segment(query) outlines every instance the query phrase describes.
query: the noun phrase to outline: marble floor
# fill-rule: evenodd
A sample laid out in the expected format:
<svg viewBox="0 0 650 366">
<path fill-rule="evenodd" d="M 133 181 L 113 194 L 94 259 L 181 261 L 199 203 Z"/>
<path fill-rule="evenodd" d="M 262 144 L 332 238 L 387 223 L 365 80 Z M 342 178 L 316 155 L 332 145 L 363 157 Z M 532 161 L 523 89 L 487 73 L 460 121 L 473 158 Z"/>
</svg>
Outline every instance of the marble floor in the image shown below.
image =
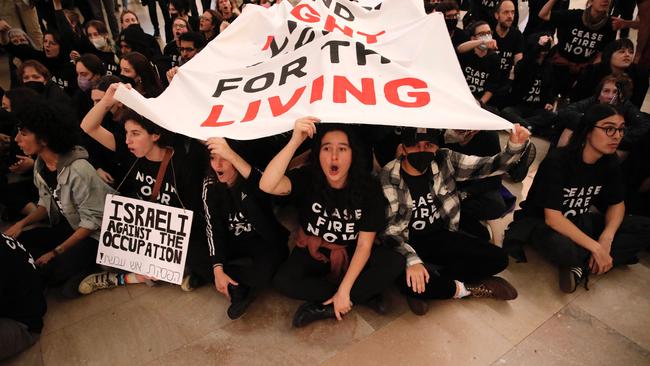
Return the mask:
<svg viewBox="0 0 650 366">
<path fill-rule="evenodd" d="M 241 319 L 232 322 L 226 315 L 227 301 L 208 285 L 188 293 L 173 285 L 153 287 L 135 285 L 99 292 L 70 302 L 50 293 L 44 329 L 40 341 L 30 349 L 1 365 L 195 365 L 293 365 L 314 364 L 399 365 L 604 365 L 650 365 L 650 252 L 641 253 L 641 263 L 615 269 L 605 275 L 592 277 L 589 291 L 581 288 L 569 296 L 558 289 L 556 269 L 544 261 L 534 252 L 528 251 L 529 263 L 512 263 L 502 275 L 518 289 L 520 295 L 515 301 L 503 302 L 486 299 L 432 301 L 428 314 L 419 318 L 409 311 L 404 299 L 393 288 L 386 294 L 390 307 L 389 314 L 381 316 L 359 305 L 340 322 L 334 320 L 315 323 L 301 329 L 291 329 L 291 316 L 300 302 L 285 298 L 270 290 L 263 293 Z M 524 183 L 507 185 L 520 196 L 526 193 L 539 162 L 549 145 L 535 138 L 540 153 Z M 506 217 L 491 224 L 497 246 L 501 241 L 503 230 L 511 218 Z"/>
<path fill-rule="evenodd" d="M 342 321 L 324 321 L 299 329 L 291 329 L 291 318 L 299 302 L 285 298 L 272 291 L 264 292 L 241 319 L 231 322 L 224 313 L 229 303 L 211 287 L 206 286 L 188 294 L 172 284 L 153 287 L 137 285 L 104 291 L 69 302 L 52 295 L 48 296 L 48 311 L 41 340 L 31 348 L 0 365 L 196 365 L 296 365 L 311 364 L 338 365 L 566 365 L 641 366 L 650 365 L 650 252 L 642 252 L 640 264 L 615 269 L 603 276 L 592 276 L 589 292 L 582 288 L 569 295 L 562 293 L 557 286 L 557 270 L 529 250 L 529 263 L 512 263 L 502 275 L 517 287 L 520 296 L 510 303 L 483 299 L 432 301 L 428 314 L 418 318 L 409 311 L 404 299 L 394 289 L 385 294 L 391 305 L 388 315 L 380 316 L 365 307 L 357 307 Z M 507 185 L 519 197 L 525 196 L 538 165 L 548 148 L 547 142 L 534 138 L 539 154 L 524 183 Z M 503 231 L 511 216 L 491 223 L 496 243 L 500 245 Z M 0 75 L 6 75 L 5 62 L 3 58 L 0 62 Z M 141 7 L 135 6 L 139 14 L 145 14 Z M 6 77 L 0 81 L 5 87 Z"/>
</svg>

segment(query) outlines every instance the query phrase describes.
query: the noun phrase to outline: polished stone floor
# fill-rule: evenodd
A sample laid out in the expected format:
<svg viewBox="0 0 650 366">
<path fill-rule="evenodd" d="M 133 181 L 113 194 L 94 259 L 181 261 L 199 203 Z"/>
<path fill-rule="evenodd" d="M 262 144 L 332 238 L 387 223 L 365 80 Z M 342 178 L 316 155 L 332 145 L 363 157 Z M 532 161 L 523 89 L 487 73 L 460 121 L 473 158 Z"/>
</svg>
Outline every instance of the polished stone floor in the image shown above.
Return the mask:
<svg viewBox="0 0 650 366">
<path fill-rule="evenodd" d="M 484 299 L 432 301 L 429 313 L 421 317 L 414 316 L 409 310 L 404 299 L 393 289 L 386 295 L 392 307 L 388 315 L 380 316 L 365 307 L 357 307 L 342 321 L 324 321 L 299 329 L 291 329 L 291 316 L 300 302 L 285 298 L 272 291 L 264 292 L 241 319 L 231 322 L 224 313 L 228 302 L 211 287 L 203 287 L 188 294 L 172 284 L 153 287 L 136 285 L 103 291 L 72 301 L 48 295 L 49 306 L 41 341 L 5 365 L 172 365 L 179 364 L 250 365 L 355 364 L 360 365 L 397 364 L 420 365 L 612 365 L 650 365 L 650 252 L 643 252 L 641 263 L 615 269 L 605 275 L 592 277 L 589 292 L 581 288 L 569 295 L 561 293 L 557 284 L 557 270 L 530 250 L 528 263 L 513 263 L 501 274 L 517 287 L 520 296 L 510 303 Z M 514 193 L 525 193 L 547 144 L 539 139 L 533 139 L 541 152 L 524 184 L 508 185 Z M 491 223 L 496 243 L 500 242 L 503 230 L 510 217 Z"/>
<path fill-rule="evenodd" d="M 172 285 L 153 287 L 137 285 L 104 291 L 72 301 L 66 301 L 52 295 L 48 296 L 49 308 L 40 342 L 20 355 L 1 364 L 6 365 L 238 365 L 459 365 L 527 365 L 650 366 L 650 252 L 642 252 L 641 263 L 615 269 L 605 275 L 592 277 L 589 292 L 580 287 L 574 294 L 564 294 L 558 289 L 556 269 L 529 250 L 529 263 L 512 263 L 502 275 L 519 289 L 519 298 L 510 302 L 469 299 L 432 302 L 428 314 L 419 318 L 411 314 L 404 300 L 393 289 L 386 295 L 392 305 L 388 315 L 380 316 L 365 307 L 356 307 L 342 322 L 324 321 L 299 329 L 291 329 L 291 317 L 299 303 L 269 291 L 262 294 L 242 319 L 230 321 L 225 314 L 227 303 L 211 286 L 187 293 Z M 520 197 L 525 196 L 537 166 L 549 146 L 544 141 L 533 139 L 540 152 L 524 184 L 510 184 L 509 188 Z M 500 243 L 503 231 L 511 217 L 491 223 L 496 243 Z M 6 62 L 2 59 L 0 65 L 3 86 L 6 81 Z M 139 14 L 144 14 L 141 7 L 135 6 Z"/>
</svg>

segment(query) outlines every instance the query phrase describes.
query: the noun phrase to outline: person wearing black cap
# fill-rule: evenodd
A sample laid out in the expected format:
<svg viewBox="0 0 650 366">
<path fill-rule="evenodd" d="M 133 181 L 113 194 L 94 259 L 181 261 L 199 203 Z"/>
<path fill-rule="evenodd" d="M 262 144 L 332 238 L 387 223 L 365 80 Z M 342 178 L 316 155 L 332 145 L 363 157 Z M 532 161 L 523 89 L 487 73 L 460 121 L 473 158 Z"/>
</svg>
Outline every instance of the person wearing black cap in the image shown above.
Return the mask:
<svg viewBox="0 0 650 366">
<path fill-rule="evenodd" d="M 392 246 L 406 257 L 406 270 L 401 281 L 402 292 L 406 294 L 409 306 L 416 315 L 423 315 L 427 310 L 426 299 L 444 299 L 468 297 L 490 297 L 508 301 L 517 297 L 517 290 L 505 280 L 494 276 L 508 266 L 508 255 L 500 248 L 489 243 L 457 232 L 460 219 L 460 200 L 455 182 L 503 174 L 507 168 L 518 161 L 525 149 L 530 133 L 524 128 L 515 124 L 506 149 L 493 157 L 478 157 L 461 154 L 439 147 L 443 136 L 439 130 L 407 128 L 402 132 L 402 143 L 398 149 L 403 156 L 387 164 L 380 173 L 380 181 L 389 204 L 386 211 L 388 223 L 380 237 L 385 244 Z"/>
</svg>

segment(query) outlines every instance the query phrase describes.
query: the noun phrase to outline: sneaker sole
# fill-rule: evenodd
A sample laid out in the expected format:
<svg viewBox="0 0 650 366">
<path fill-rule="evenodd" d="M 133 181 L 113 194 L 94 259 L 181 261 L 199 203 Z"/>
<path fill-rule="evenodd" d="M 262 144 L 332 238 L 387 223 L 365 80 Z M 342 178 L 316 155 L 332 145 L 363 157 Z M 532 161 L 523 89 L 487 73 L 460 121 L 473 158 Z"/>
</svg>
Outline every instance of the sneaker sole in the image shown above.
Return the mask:
<svg viewBox="0 0 650 366">
<path fill-rule="evenodd" d="M 577 285 L 574 273 L 569 269 L 559 269 L 559 286 L 562 292 L 569 294 L 575 292 L 577 288 Z M 562 273 L 566 270 L 566 274 Z"/>
</svg>

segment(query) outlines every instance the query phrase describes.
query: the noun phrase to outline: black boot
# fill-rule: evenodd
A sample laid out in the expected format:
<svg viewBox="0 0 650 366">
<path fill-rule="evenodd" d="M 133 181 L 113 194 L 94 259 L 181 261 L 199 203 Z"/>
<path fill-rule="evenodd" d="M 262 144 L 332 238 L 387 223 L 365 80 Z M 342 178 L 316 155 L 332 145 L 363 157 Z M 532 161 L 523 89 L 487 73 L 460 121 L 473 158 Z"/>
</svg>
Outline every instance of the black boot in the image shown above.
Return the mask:
<svg viewBox="0 0 650 366">
<path fill-rule="evenodd" d="M 319 302 L 306 302 L 299 307 L 296 312 L 293 319 L 293 326 L 297 328 L 303 327 L 315 321 L 320 320 L 334 318 L 336 317 L 334 310 L 333 304 L 325 305 Z"/>
<path fill-rule="evenodd" d="M 231 304 L 227 310 L 227 314 L 230 319 L 236 319 L 240 317 L 244 314 L 248 307 L 251 303 L 253 299 L 250 289 L 248 286 L 242 284 L 235 286 L 229 283 L 228 287 L 228 291 L 231 299 Z"/>
</svg>

